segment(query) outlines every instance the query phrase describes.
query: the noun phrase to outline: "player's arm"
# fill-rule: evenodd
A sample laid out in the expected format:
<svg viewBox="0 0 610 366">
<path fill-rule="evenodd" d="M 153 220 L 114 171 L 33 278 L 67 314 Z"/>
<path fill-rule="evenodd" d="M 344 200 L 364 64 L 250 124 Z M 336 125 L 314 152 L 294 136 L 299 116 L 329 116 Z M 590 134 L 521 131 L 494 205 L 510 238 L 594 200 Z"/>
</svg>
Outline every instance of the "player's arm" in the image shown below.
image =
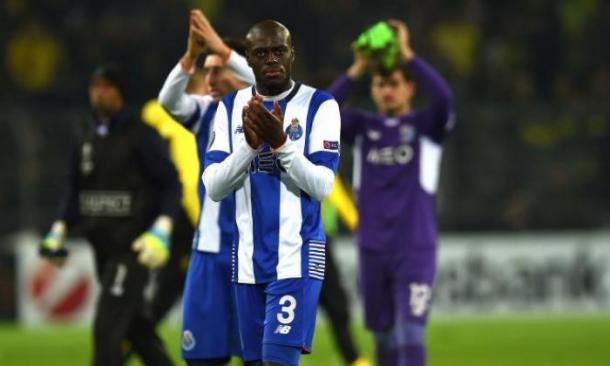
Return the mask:
<svg viewBox="0 0 610 366">
<path fill-rule="evenodd" d="M 186 94 L 190 76 L 195 72 L 195 66 L 198 56 L 208 50 L 218 55 L 225 61 L 228 68 L 235 74 L 238 79 L 250 84 L 254 84 L 254 75 L 245 58 L 227 46 L 214 29 L 203 13 L 199 10 L 192 10 L 190 15 L 189 32 L 186 52 L 168 76 L 159 94 L 159 102 L 173 117 L 184 124 L 187 128 L 192 129 L 201 115 L 205 114 L 214 99 L 209 96 L 199 96 Z"/>
<path fill-rule="evenodd" d="M 298 144 L 287 138 L 283 128 L 279 104 L 274 101 L 273 112 L 266 111 L 260 98 L 254 98 L 244 110 L 244 125 L 250 126 L 257 136 L 270 145 L 280 162 L 282 167 L 299 188 L 316 200 L 320 201 L 328 195 L 332 187 L 339 159 L 340 119 L 339 109 L 335 100 L 331 98 L 321 103 L 313 119 L 311 131 L 309 135 L 309 152 L 306 157 Z"/>
<path fill-rule="evenodd" d="M 151 184 L 156 188 L 159 193 L 158 199 L 160 200 L 160 214 L 173 218 L 177 216 L 180 211 L 181 187 L 176 169 L 170 157 L 167 144 L 156 131 L 147 126 L 142 128 L 143 132 L 141 138 L 136 142 L 135 151 L 139 163 L 145 175 Z"/>
<path fill-rule="evenodd" d="M 198 119 L 207 109 L 214 100 L 210 97 L 197 97 L 186 93 L 190 77 L 195 71 L 196 61 L 199 55 L 205 51 L 205 43 L 200 26 L 200 12 L 195 11 L 191 11 L 189 23 L 189 33 L 187 43 L 187 50 L 178 63 L 171 71 L 164 83 L 158 97 L 159 102 L 169 113 L 175 119 L 184 124 L 187 128 L 191 129 Z"/>
<path fill-rule="evenodd" d="M 78 199 L 79 195 L 79 151 L 80 147 L 78 146 L 72 150 L 68 173 L 65 192 L 59 207 L 59 221 L 63 221 L 67 227 L 76 224 L 79 214 L 79 203 Z"/>
<path fill-rule="evenodd" d="M 423 91 L 429 99 L 430 104 L 423 112 L 424 118 L 427 122 L 427 128 L 428 132 L 435 140 L 440 141 L 448 131 L 452 128 L 453 122 L 452 114 L 453 106 L 453 95 L 450 87 L 443 77 L 421 58 L 417 57 L 410 45 L 408 28 L 403 22 L 396 20 L 389 20 L 388 23 L 395 29 L 399 45 L 401 61 L 407 63 L 409 70 L 419 89 Z"/>
<path fill-rule="evenodd" d="M 281 148 L 277 150 L 277 155 L 288 175 L 294 180 L 298 187 L 317 200 L 322 200 L 331 192 L 339 162 L 340 137 L 341 133 L 341 117 L 337 102 L 331 98 L 321 104 L 313 119 L 309 140 L 309 150 L 305 155 L 297 145 L 288 139 L 286 144 Z"/>
<path fill-rule="evenodd" d="M 254 84 L 255 80 L 254 75 L 245 58 L 230 48 L 222 39 L 215 30 L 203 12 L 199 10 L 191 10 L 191 23 L 194 30 L 194 35 L 199 42 L 204 44 L 206 49 L 222 58 L 229 70 L 240 80 L 248 84 Z"/>
<path fill-rule="evenodd" d="M 135 153 L 142 170 L 149 183 L 157 188 L 160 210 L 158 216 L 150 228 L 136 239 L 132 246 L 133 250 L 139 253 L 138 258 L 140 263 L 152 269 L 162 267 L 169 258 L 170 237 L 173 227 L 173 221 L 180 211 L 181 197 L 182 192 L 177 172 L 170 158 L 168 148 L 165 142 L 154 130 L 148 127 L 143 127 L 143 133 L 135 144 Z"/>
<path fill-rule="evenodd" d="M 230 132 L 228 126 L 228 120 L 227 111 L 224 102 L 221 102 L 215 115 L 214 122 L 213 141 L 206 154 L 204 171 L 202 178 L 207 193 L 213 201 L 219 201 L 238 188 L 243 182 L 246 176 L 248 168 L 252 160 L 256 157 L 258 150 L 250 146 L 258 147 L 260 143 L 248 142 L 248 138 L 249 131 L 245 129 L 246 139 L 243 143 L 237 144 L 231 153 L 230 146 Z"/>
<path fill-rule="evenodd" d="M 72 154 L 70 161 L 66 190 L 60 204 L 58 217 L 53 223 L 49 231 L 45 236 L 39 246 L 39 252 L 41 256 L 47 259 L 53 264 L 57 266 L 62 266 L 68 254 L 64 246 L 68 231 L 68 227 L 76 223 L 78 216 L 78 184 L 79 186 L 78 177 L 79 175 L 78 152 L 76 148 Z"/>
<path fill-rule="evenodd" d="M 348 68 L 346 72 L 334 81 L 331 85 L 328 90 L 336 100 L 341 107 L 346 101 L 350 93 L 354 88 L 356 82 L 365 74 L 370 62 L 370 60 L 357 50 L 353 50 L 354 57 L 352 65 Z"/>
<path fill-rule="evenodd" d="M 251 85 L 255 85 L 255 79 L 254 74 L 252 70 L 248 64 L 246 59 L 241 55 L 233 50 L 231 50 L 230 54 L 226 62 L 228 69 L 239 79 L 245 83 Z"/>
<path fill-rule="evenodd" d="M 340 107 L 341 121 L 341 140 L 349 145 L 353 145 L 357 136 L 362 132 L 367 113 L 360 110 L 345 107 L 345 103 L 355 87 L 357 82 L 365 74 L 370 63 L 369 59 L 355 48 L 353 49 L 354 59 L 352 65 L 347 69 L 346 73 L 338 77 L 327 90 L 331 93 L 341 108 Z"/>
<path fill-rule="evenodd" d="M 190 95 L 185 92 L 187 88 L 191 74 L 190 71 L 184 69 L 180 62 L 170 72 L 163 85 L 158 97 L 159 102 L 168 113 L 176 120 L 183 124 L 188 130 L 194 127 L 200 116 L 204 114 L 213 102 L 212 96 L 200 96 Z"/>
</svg>

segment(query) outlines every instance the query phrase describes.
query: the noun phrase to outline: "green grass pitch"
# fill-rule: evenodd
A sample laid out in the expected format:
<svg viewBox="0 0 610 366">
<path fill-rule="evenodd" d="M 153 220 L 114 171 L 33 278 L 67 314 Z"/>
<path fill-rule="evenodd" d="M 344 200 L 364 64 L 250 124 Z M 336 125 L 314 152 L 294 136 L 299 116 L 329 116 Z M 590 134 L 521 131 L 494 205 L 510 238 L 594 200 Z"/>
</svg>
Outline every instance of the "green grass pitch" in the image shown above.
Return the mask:
<svg viewBox="0 0 610 366">
<path fill-rule="evenodd" d="M 591 315 L 534 317 L 530 316 L 490 318 L 432 318 L 428 332 L 429 366 L 531 366 L 610 366 L 610 314 Z M 91 351 L 90 333 L 86 327 L 60 326 L 33 328 L 26 328 L 4 323 L 0 327 L 0 366 L 55 366 L 88 365 Z M 327 366 L 342 365 L 326 323 L 322 320 L 318 325 L 314 342 L 314 354 L 302 358 L 301 364 L 307 366 Z M 178 365 L 182 365 L 179 358 L 179 328 L 174 325 L 165 325 L 160 330 Z M 361 350 L 365 356 L 372 358 L 371 336 L 358 326 L 354 326 L 354 333 Z M 130 366 L 140 365 L 137 360 L 131 360 Z"/>
</svg>

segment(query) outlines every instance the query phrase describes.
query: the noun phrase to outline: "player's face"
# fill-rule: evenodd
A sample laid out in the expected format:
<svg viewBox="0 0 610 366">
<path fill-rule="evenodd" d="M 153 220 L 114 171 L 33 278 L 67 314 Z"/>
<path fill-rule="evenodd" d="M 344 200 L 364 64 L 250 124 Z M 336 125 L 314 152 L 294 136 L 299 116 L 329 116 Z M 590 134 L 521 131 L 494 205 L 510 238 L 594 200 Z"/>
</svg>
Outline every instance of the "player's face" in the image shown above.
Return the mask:
<svg viewBox="0 0 610 366">
<path fill-rule="evenodd" d="M 387 76 L 376 74 L 373 77 L 371 85 L 371 96 L 379 111 L 384 114 L 391 116 L 397 116 L 407 112 L 414 93 L 414 86 L 413 82 L 407 81 L 402 72 L 396 70 Z"/>
<path fill-rule="evenodd" d="M 287 90 L 290 85 L 291 69 L 295 56 L 289 33 L 280 31 L 266 34 L 262 32 L 255 35 L 249 40 L 246 57 L 250 66 L 253 70 L 258 87 L 262 93 L 269 95 L 275 95 Z"/>
<path fill-rule="evenodd" d="M 99 77 L 91 81 L 89 88 L 89 97 L 91 106 L 96 113 L 106 116 L 110 116 L 120 111 L 123 105 L 123 99 L 119 90 L 115 85 L 104 78 Z"/>
<path fill-rule="evenodd" d="M 218 101 L 225 95 L 232 91 L 243 87 L 243 83 L 229 70 L 227 68 L 221 57 L 214 55 L 207 56 L 204 64 L 205 76 L 205 82 L 208 94 L 210 94 L 214 99 Z"/>
</svg>

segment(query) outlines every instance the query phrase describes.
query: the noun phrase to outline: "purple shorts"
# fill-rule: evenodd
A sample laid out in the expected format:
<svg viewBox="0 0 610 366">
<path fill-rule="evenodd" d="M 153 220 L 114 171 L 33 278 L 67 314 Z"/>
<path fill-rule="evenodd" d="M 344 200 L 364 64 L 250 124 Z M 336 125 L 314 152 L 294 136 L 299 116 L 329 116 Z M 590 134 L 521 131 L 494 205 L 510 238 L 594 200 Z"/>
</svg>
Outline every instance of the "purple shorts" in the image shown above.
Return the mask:
<svg viewBox="0 0 610 366">
<path fill-rule="evenodd" d="M 393 329 L 395 324 L 403 324 L 407 322 L 416 322 L 422 324 L 426 324 L 432 298 L 432 293 L 436 272 L 436 247 L 410 250 L 408 254 L 398 255 L 392 252 L 359 249 L 359 282 L 364 305 L 366 327 L 373 331 L 388 331 Z"/>
</svg>

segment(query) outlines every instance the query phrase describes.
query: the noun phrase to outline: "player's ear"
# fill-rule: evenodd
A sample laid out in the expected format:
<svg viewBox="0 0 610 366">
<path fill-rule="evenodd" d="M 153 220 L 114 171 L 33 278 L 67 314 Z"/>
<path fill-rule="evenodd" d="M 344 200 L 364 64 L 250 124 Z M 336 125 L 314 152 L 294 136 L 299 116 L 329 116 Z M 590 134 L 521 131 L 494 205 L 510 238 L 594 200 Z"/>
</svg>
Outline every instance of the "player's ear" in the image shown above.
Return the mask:
<svg viewBox="0 0 610 366">
<path fill-rule="evenodd" d="M 294 46 L 291 46 L 291 63 L 295 61 L 296 53 Z"/>
<path fill-rule="evenodd" d="M 410 98 L 414 96 L 416 92 L 416 85 L 414 82 L 410 81 L 408 82 L 407 83 L 408 97 Z"/>
</svg>

